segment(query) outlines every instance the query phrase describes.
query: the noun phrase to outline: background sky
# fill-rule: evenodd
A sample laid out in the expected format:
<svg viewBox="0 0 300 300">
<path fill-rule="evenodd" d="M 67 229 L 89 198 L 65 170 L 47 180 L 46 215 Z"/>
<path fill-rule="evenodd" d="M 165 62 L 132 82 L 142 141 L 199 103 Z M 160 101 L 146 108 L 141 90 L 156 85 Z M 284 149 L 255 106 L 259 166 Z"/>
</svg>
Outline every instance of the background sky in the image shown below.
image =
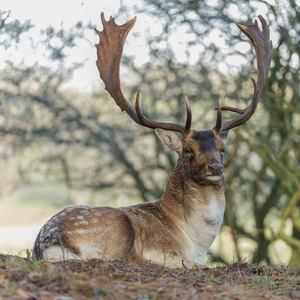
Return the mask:
<svg viewBox="0 0 300 300">
<path fill-rule="evenodd" d="M 57 0 L 48 1 L 30 0 L 22 1 L 14 0 L 1 0 L 1 10 L 11 10 L 11 19 L 18 19 L 22 22 L 29 19 L 35 25 L 34 29 L 30 30 L 30 38 L 38 41 L 40 37 L 40 30 L 46 28 L 50 25 L 57 28 L 71 29 L 78 21 L 82 21 L 84 25 L 91 24 L 102 31 L 102 25 L 100 19 L 100 13 L 104 12 L 107 20 L 111 15 L 115 17 L 117 24 L 121 24 L 127 21 L 117 14 L 122 3 L 128 6 L 128 15 L 134 17 L 135 13 L 130 7 L 137 5 L 141 5 L 141 1 L 129 0 L 63 0 L 65 1 Z M 85 62 L 84 67 L 75 71 L 74 76 L 69 84 L 73 87 L 77 88 L 81 91 L 90 91 L 99 87 L 99 75 L 95 65 L 96 56 L 95 43 L 98 43 L 98 37 L 94 31 L 86 31 L 85 40 L 80 40 L 78 46 L 72 50 L 72 55 L 68 58 L 71 62 Z M 137 15 L 137 21 L 127 38 L 124 52 L 128 55 L 133 56 L 136 64 L 141 65 L 149 60 L 147 42 L 147 38 L 154 38 L 162 33 L 162 26 L 160 22 L 144 14 Z M 15 62 L 22 61 L 29 65 L 37 61 L 43 62 L 43 53 L 32 53 L 32 48 L 25 33 L 18 49 L 11 48 L 0 55 L 0 70 L 4 65 L 4 61 L 7 56 L 13 57 Z M 176 57 L 179 62 L 183 62 L 186 58 L 184 50 L 189 38 L 188 34 L 184 32 L 185 28 L 179 27 L 174 38 L 170 40 L 170 43 L 176 51 Z M 214 44 L 220 48 L 224 48 L 224 42 L 220 37 L 218 30 L 212 30 L 209 39 L 214 40 Z M 226 58 L 226 63 L 232 66 L 240 66 L 245 58 L 232 56 Z M 202 49 L 198 47 L 193 53 L 189 59 L 190 63 L 196 62 Z M 225 63 L 219 63 L 219 69 L 225 73 L 231 71 Z M 241 43 L 242 47 L 250 48 L 250 43 Z M 260 8 L 260 14 L 264 15 L 265 5 Z M 236 14 L 236 9 L 233 5 L 231 13 L 232 15 Z M 277 38 L 271 37 L 274 42 Z"/>
<path fill-rule="evenodd" d="M 107 21 L 112 14 L 115 18 L 120 7 L 120 0 L 85 0 L 63 0 L 65 1 L 57 0 L 48 1 L 30 0 L 25 1 L 11 0 L 1 0 L 1 10 L 7 10 L 11 11 L 11 20 L 18 19 L 22 22 L 29 19 L 35 27 L 30 33 L 30 38 L 38 41 L 41 29 L 45 29 L 50 25 L 56 28 L 61 28 L 68 29 L 75 25 L 78 21 L 82 21 L 84 25 L 91 24 L 95 25 L 98 29 L 102 30 L 102 25 L 100 19 L 100 13 L 104 11 Z M 70 84 L 83 91 L 89 91 L 99 84 L 99 77 L 97 69 L 95 68 L 96 54 L 95 45 L 99 40 L 94 30 L 86 31 L 85 40 L 81 40 L 79 45 L 74 50 L 69 58 L 73 62 L 79 62 L 86 61 L 83 68 L 75 71 L 74 77 Z M 126 46 L 126 54 L 136 57 L 136 61 L 140 64 L 148 60 L 146 40 L 140 34 L 137 40 L 132 41 L 137 32 L 142 32 L 148 29 L 153 36 L 158 35 L 161 29 L 160 23 L 155 25 L 149 17 L 144 15 L 139 15 L 138 20 L 127 39 Z M 28 38 L 25 33 L 18 49 L 9 49 L 0 55 L 0 69 L 4 66 L 5 59 L 9 56 L 13 56 L 15 62 L 22 61 L 29 65 L 38 60 L 43 61 L 43 53 L 32 53 L 32 49 L 29 42 L 24 39 Z M 116 24 L 121 24 L 127 21 L 117 17 Z M 135 1 L 128 2 L 133 5 Z M 128 1 L 122 1 L 125 5 Z M 133 11 L 131 16 L 134 17 Z M 149 28 L 151 23 L 151 30 Z"/>
</svg>

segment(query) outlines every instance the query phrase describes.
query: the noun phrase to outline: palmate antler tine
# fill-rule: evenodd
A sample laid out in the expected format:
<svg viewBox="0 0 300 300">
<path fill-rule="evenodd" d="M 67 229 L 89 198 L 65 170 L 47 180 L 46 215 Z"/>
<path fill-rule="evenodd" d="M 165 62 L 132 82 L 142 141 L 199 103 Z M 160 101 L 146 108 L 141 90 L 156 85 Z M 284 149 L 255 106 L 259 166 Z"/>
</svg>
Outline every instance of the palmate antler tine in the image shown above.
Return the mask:
<svg viewBox="0 0 300 300">
<path fill-rule="evenodd" d="M 136 22 L 136 17 L 120 26 L 116 24 L 114 18 L 110 17 L 110 21 L 106 21 L 104 17 L 104 13 L 101 13 L 101 19 L 103 26 L 103 31 L 99 31 L 95 29 L 100 38 L 99 44 L 96 45 L 97 51 L 97 60 L 96 64 L 100 74 L 100 77 L 103 81 L 106 89 L 119 107 L 129 115 L 135 122 L 140 123 L 134 110 L 122 94 L 120 83 L 120 77 L 119 73 L 120 67 L 120 63 L 124 45 L 126 38 L 130 30 Z"/>
<path fill-rule="evenodd" d="M 100 38 L 100 42 L 96 45 L 97 51 L 97 60 L 96 64 L 100 74 L 100 77 L 103 81 L 106 89 L 119 107 L 124 111 L 137 123 L 143 126 L 151 128 L 160 128 L 168 130 L 180 132 L 182 135 L 186 135 L 190 130 L 191 124 L 191 113 L 187 102 L 187 123 L 185 127 L 176 123 L 167 123 L 150 121 L 143 117 L 139 107 L 139 91 L 137 95 L 136 106 L 136 110 L 134 110 L 130 104 L 125 98 L 121 90 L 120 77 L 120 64 L 124 45 L 127 35 L 135 23 L 136 17 L 122 25 L 116 25 L 114 18 L 110 17 L 110 21 L 106 21 L 102 12 L 101 14 L 101 19 L 103 26 L 103 31 L 99 31 L 95 29 Z"/>
<path fill-rule="evenodd" d="M 269 29 L 267 24 L 265 20 L 262 16 L 258 16 L 262 24 L 262 32 L 258 26 L 257 19 L 253 24 L 246 26 L 237 24 L 238 28 L 251 40 L 255 48 L 257 60 L 258 77 L 257 82 L 253 79 L 251 79 L 253 83 L 254 89 L 254 93 L 253 98 L 250 104 L 247 108 L 243 109 L 239 109 L 231 107 L 221 107 L 222 110 L 226 110 L 235 112 L 241 114 L 241 116 L 234 120 L 226 122 L 222 124 L 220 132 L 231 129 L 240 125 L 241 125 L 251 118 L 255 111 L 263 88 L 267 79 L 270 67 L 271 60 L 273 49 L 272 43 L 269 36 Z"/>
<path fill-rule="evenodd" d="M 216 125 L 214 129 L 217 134 L 220 134 L 221 132 L 222 119 L 221 108 L 221 104 L 219 100 L 217 110 L 217 116 Z"/>
<path fill-rule="evenodd" d="M 191 110 L 188 99 L 189 98 L 185 97 L 186 105 L 187 116 L 186 117 L 186 122 L 184 131 L 183 135 L 185 136 L 186 135 L 190 132 L 191 128 L 192 116 Z"/>
<path fill-rule="evenodd" d="M 223 106 L 222 105 L 221 110 L 231 111 L 239 114 L 243 114 L 244 113 L 246 109 L 240 109 L 227 106 Z M 215 110 L 218 110 L 218 108 L 215 108 Z"/>
</svg>

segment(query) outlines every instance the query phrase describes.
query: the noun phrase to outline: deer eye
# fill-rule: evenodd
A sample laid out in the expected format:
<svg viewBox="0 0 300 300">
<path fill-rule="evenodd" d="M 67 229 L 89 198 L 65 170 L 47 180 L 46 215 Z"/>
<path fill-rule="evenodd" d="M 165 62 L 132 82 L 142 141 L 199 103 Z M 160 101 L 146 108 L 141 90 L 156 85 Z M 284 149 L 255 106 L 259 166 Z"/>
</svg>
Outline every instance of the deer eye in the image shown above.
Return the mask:
<svg viewBox="0 0 300 300">
<path fill-rule="evenodd" d="M 183 151 L 185 156 L 191 156 L 189 155 L 193 154 L 193 150 L 189 147 L 184 147 Z"/>
<path fill-rule="evenodd" d="M 223 154 L 225 153 L 225 149 L 224 147 L 221 151 L 222 155 Z"/>
<path fill-rule="evenodd" d="M 184 153 L 188 153 L 192 152 L 191 148 L 189 147 L 184 147 Z"/>
</svg>

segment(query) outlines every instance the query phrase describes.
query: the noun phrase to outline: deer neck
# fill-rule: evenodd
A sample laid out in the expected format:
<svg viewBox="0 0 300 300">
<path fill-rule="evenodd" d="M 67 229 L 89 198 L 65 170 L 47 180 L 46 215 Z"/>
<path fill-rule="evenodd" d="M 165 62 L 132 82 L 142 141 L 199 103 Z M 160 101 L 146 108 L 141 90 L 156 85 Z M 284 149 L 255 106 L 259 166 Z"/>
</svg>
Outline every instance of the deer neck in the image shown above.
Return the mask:
<svg viewBox="0 0 300 300">
<path fill-rule="evenodd" d="M 176 228 L 178 235 L 182 237 L 183 248 L 185 249 L 185 256 L 188 260 L 204 264 L 206 254 L 220 229 L 223 218 L 225 207 L 224 184 L 224 179 L 216 184 L 199 184 L 186 177 L 186 173 L 179 162 L 168 180 L 165 193 L 162 198 L 158 201 L 158 205 L 162 214 L 168 219 L 171 227 Z"/>
<path fill-rule="evenodd" d="M 206 219 L 213 218 L 212 223 L 222 221 L 225 206 L 224 187 L 224 180 L 222 179 L 216 183 L 212 183 L 204 182 L 201 184 L 194 182 L 186 173 L 183 164 L 179 161 L 169 178 L 164 195 L 158 202 L 161 209 L 164 214 L 174 220 L 181 222 L 188 222 L 194 218 L 202 217 Z M 213 217 L 211 210 L 217 210 L 216 215 Z"/>
</svg>

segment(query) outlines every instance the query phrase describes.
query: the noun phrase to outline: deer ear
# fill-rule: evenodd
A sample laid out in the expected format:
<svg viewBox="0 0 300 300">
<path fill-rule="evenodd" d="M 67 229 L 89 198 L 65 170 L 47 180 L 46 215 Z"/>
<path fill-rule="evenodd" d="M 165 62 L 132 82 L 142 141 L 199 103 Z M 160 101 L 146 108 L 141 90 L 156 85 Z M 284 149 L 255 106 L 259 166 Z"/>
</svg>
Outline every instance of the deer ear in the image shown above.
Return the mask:
<svg viewBox="0 0 300 300">
<path fill-rule="evenodd" d="M 226 130 L 222 132 L 219 136 L 226 145 L 229 135 L 229 130 Z"/>
<path fill-rule="evenodd" d="M 172 150 L 177 152 L 179 155 L 182 151 L 182 144 L 181 140 L 173 131 L 169 131 L 162 129 L 155 129 L 155 132 L 156 134 L 162 142 Z"/>
</svg>

